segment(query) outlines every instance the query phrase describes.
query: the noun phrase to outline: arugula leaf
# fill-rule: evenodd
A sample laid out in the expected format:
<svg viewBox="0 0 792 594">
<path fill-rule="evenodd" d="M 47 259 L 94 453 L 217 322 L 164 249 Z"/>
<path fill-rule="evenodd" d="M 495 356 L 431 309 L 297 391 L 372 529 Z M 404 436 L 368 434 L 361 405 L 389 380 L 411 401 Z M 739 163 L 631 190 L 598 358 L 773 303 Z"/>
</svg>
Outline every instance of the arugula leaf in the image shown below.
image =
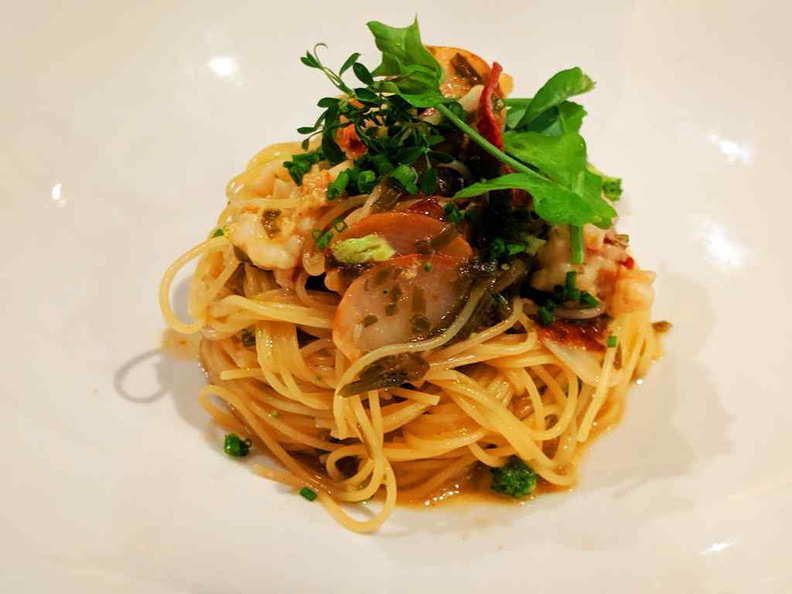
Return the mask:
<svg viewBox="0 0 792 594">
<path fill-rule="evenodd" d="M 442 68 L 422 42 L 417 19 L 412 24 L 402 28 L 391 27 L 375 20 L 366 24 L 374 36 L 376 45 L 382 53 L 382 63 L 371 73 L 375 76 L 394 77 L 382 83 L 382 90 L 389 92 L 395 92 L 415 107 L 431 107 L 445 99 L 438 88 L 443 79 Z"/>
<path fill-rule="evenodd" d="M 458 192 L 453 198 L 470 198 L 493 190 L 514 189 L 521 189 L 529 192 L 533 198 L 535 211 L 542 219 L 552 224 L 582 225 L 588 223 L 593 223 L 602 228 L 610 228 L 612 218 L 616 216 L 616 211 L 600 197 L 591 195 L 591 190 L 597 180 L 584 175 L 585 183 L 590 184 L 581 194 L 545 179 L 536 172 L 524 173 L 512 173 L 490 180 L 474 184 Z"/>
<path fill-rule="evenodd" d="M 504 135 L 504 150 L 511 155 L 536 167 L 543 172 L 566 186 L 571 188 L 580 172 L 586 169 L 586 144 L 582 137 L 576 132 L 570 132 L 557 136 L 548 136 L 535 132 L 508 131 Z"/>
<path fill-rule="evenodd" d="M 519 123 L 520 127 L 526 126 L 538 116 L 548 110 L 559 105 L 571 96 L 578 95 L 591 90 L 594 86 L 594 82 L 578 67 L 558 72 L 549 79 L 536 94 L 527 108 Z"/>
</svg>

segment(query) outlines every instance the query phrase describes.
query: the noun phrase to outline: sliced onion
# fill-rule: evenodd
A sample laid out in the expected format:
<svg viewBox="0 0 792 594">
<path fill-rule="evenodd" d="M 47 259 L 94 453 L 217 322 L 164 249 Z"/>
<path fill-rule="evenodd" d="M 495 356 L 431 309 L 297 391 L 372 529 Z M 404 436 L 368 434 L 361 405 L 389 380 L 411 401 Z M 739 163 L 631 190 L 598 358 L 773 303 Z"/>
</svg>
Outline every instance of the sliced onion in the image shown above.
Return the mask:
<svg viewBox="0 0 792 594">
<path fill-rule="evenodd" d="M 602 368 L 602 355 L 579 346 L 569 346 L 545 337 L 541 337 L 542 344 L 563 363 L 569 367 L 586 384 L 593 386 L 598 384 Z M 615 370 L 611 373 L 608 388 L 615 385 L 621 380 L 621 373 Z"/>
<path fill-rule="evenodd" d="M 605 306 L 601 303 L 595 307 L 582 309 L 562 308 L 556 308 L 553 312 L 556 318 L 565 319 L 582 320 L 591 319 L 602 315 L 605 311 Z"/>
</svg>

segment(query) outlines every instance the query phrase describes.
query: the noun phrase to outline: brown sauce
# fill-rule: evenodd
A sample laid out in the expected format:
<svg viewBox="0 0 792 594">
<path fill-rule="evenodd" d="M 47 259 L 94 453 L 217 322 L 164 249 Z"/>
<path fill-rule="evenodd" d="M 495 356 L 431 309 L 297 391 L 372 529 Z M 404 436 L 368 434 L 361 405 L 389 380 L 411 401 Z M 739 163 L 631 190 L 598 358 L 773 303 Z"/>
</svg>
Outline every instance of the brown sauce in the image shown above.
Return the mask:
<svg viewBox="0 0 792 594">
<path fill-rule="evenodd" d="M 606 347 L 607 331 L 611 319 L 606 316 L 600 316 L 590 320 L 557 320 L 545 327 L 540 327 L 539 332 L 540 339 L 547 338 L 571 346 L 579 346 L 593 351 L 602 352 Z"/>
</svg>

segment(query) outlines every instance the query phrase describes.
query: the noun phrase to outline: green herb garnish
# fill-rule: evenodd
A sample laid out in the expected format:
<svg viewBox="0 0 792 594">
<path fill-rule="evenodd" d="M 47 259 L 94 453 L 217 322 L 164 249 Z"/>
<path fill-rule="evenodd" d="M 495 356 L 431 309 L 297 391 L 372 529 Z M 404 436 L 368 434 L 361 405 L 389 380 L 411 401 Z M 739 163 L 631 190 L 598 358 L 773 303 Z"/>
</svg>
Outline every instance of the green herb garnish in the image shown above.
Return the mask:
<svg viewBox="0 0 792 594">
<path fill-rule="evenodd" d="M 607 347 L 610 348 L 614 348 L 618 345 L 618 340 L 616 336 L 612 335 L 607 338 Z"/>
<path fill-rule="evenodd" d="M 220 237 L 225 235 L 225 232 L 223 228 L 220 228 L 216 229 L 212 236 L 212 238 Z"/>
<path fill-rule="evenodd" d="M 596 307 L 599 305 L 599 301 L 593 296 L 589 292 L 583 291 L 580 297 L 580 301 L 581 305 L 588 307 Z"/>
<path fill-rule="evenodd" d="M 543 326 L 547 326 L 555 321 L 555 317 L 551 310 L 550 303 L 546 304 L 546 305 L 539 308 L 537 313 L 538 313 L 540 324 Z"/>
<path fill-rule="evenodd" d="M 320 229 L 314 229 L 312 232 L 312 236 L 318 249 L 321 251 L 325 250 L 330 244 L 333 237 L 333 233 L 330 229 L 324 232 Z"/>
<path fill-rule="evenodd" d="M 249 450 L 252 444 L 252 440 L 242 440 L 237 434 L 232 433 L 225 436 L 224 445 L 223 449 L 226 454 L 232 457 L 243 457 L 249 455 Z"/>
<path fill-rule="evenodd" d="M 315 501 L 318 496 L 316 492 L 309 487 L 305 486 L 299 491 L 299 495 L 300 495 L 307 500 L 311 502 Z"/>
<path fill-rule="evenodd" d="M 523 498 L 531 494 L 535 489 L 537 482 L 537 475 L 524 461 L 514 456 L 510 461 L 500 468 L 491 468 L 491 488 L 494 492 L 508 496 L 517 499 Z"/>
<path fill-rule="evenodd" d="M 467 116 L 460 104 L 439 92 L 444 71 L 422 42 L 417 21 L 404 28 L 391 27 L 378 22 L 367 23 L 381 54 L 381 64 L 372 72 L 359 62 L 359 54 L 350 55 L 337 73 L 320 62 L 316 48 L 301 59 L 305 65 L 323 72 L 337 89 L 346 95 L 342 98 L 326 97 L 317 103 L 324 111 L 313 126 L 301 128 L 299 132 L 321 136 L 321 146 L 314 151 L 296 156 L 285 165 L 298 184 L 313 164 L 325 158 L 332 166 L 345 158 L 334 137 L 341 127 L 352 126 L 367 152 L 355 161 L 353 168 L 341 173 L 328 189 L 328 198 L 334 199 L 352 191 L 364 192 L 385 175 L 408 194 L 432 193 L 438 182 L 432 164 L 448 157 L 430 148 L 446 139 L 442 127 L 450 125 L 462 131 L 485 151 L 512 169 L 511 173 L 471 185 L 456 194 L 455 198 L 467 198 L 501 190 L 524 190 L 531 194 L 535 213 L 550 225 L 571 225 L 571 262 L 582 263 L 585 255 L 582 239 L 582 225 L 589 223 L 608 229 L 616 212 L 604 198 L 615 199 L 620 191 L 618 180 L 604 175 L 589 167 L 585 142 L 578 132 L 586 110 L 567 99 L 592 89 L 595 83 L 578 67 L 556 73 L 529 99 L 507 99 L 507 129 L 502 150 L 491 144 L 466 122 Z M 495 246 L 494 253 L 511 256 L 527 251 L 521 247 L 523 240 L 503 236 L 504 247 Z M 439 124 L 430 124 L 419 116 L 425 108 L 434 108 L 446 118 Z M 342 77 L 351 70 L 362 86 L 348 85 Z"/>
</svg>

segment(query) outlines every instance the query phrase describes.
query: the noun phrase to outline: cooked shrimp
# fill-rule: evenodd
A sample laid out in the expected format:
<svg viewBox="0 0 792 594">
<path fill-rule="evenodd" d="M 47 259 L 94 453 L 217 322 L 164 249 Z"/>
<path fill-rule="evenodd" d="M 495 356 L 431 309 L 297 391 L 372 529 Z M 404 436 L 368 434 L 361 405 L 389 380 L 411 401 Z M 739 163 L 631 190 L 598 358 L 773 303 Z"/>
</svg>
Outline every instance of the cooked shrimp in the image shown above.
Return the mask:
<svg viewBox="0 0 792 594">
<path fill-rule="evenodd" d="M 247 198 L 248 194 L 236 199 L 241 208 L 232 215 L 226 226 L 230 242 L 243 251 L 253 264 L 260 268 L 270 270 L 292 270 L 298 266 L 305 238 L 310 235 L 319 217 L 320 211 L 327 204 L 326 189 L 342 170 L 350 166 L 349 162 L 344 162 L 331 169 L 321 169 L 317 167 L 303 177 L 303 184 L 298 188 L 291 179 L 285 181 L 279 178 L 273 180 L 271 193 L 263 198 Z"/>
<path fill-rule="evenodd" d="M 531 285 L 538 290 L 552 291 L 555 286 L 564 284 L 567 272 L 577 271 L 577 287 L 590 293 L 605 303 L 607 312 L 612 315 L 619 315 L 647 309 L 652 305 L 654 293 L 651 285 L 655 277 L 654 273 L 635 269 L 635 262 L 624 245 L 619 241 L 613 229 L 603 230 L 591 225 L 584 225 L 584 243 L 586 250 L 586 260 L 584 266 L 575 265 L 570 262 L 570 244 L 568 226 L 556 226 L 551 229 L 547 243 L 538 256 L 539 268 L 531 278 Z"/>
</svg>

